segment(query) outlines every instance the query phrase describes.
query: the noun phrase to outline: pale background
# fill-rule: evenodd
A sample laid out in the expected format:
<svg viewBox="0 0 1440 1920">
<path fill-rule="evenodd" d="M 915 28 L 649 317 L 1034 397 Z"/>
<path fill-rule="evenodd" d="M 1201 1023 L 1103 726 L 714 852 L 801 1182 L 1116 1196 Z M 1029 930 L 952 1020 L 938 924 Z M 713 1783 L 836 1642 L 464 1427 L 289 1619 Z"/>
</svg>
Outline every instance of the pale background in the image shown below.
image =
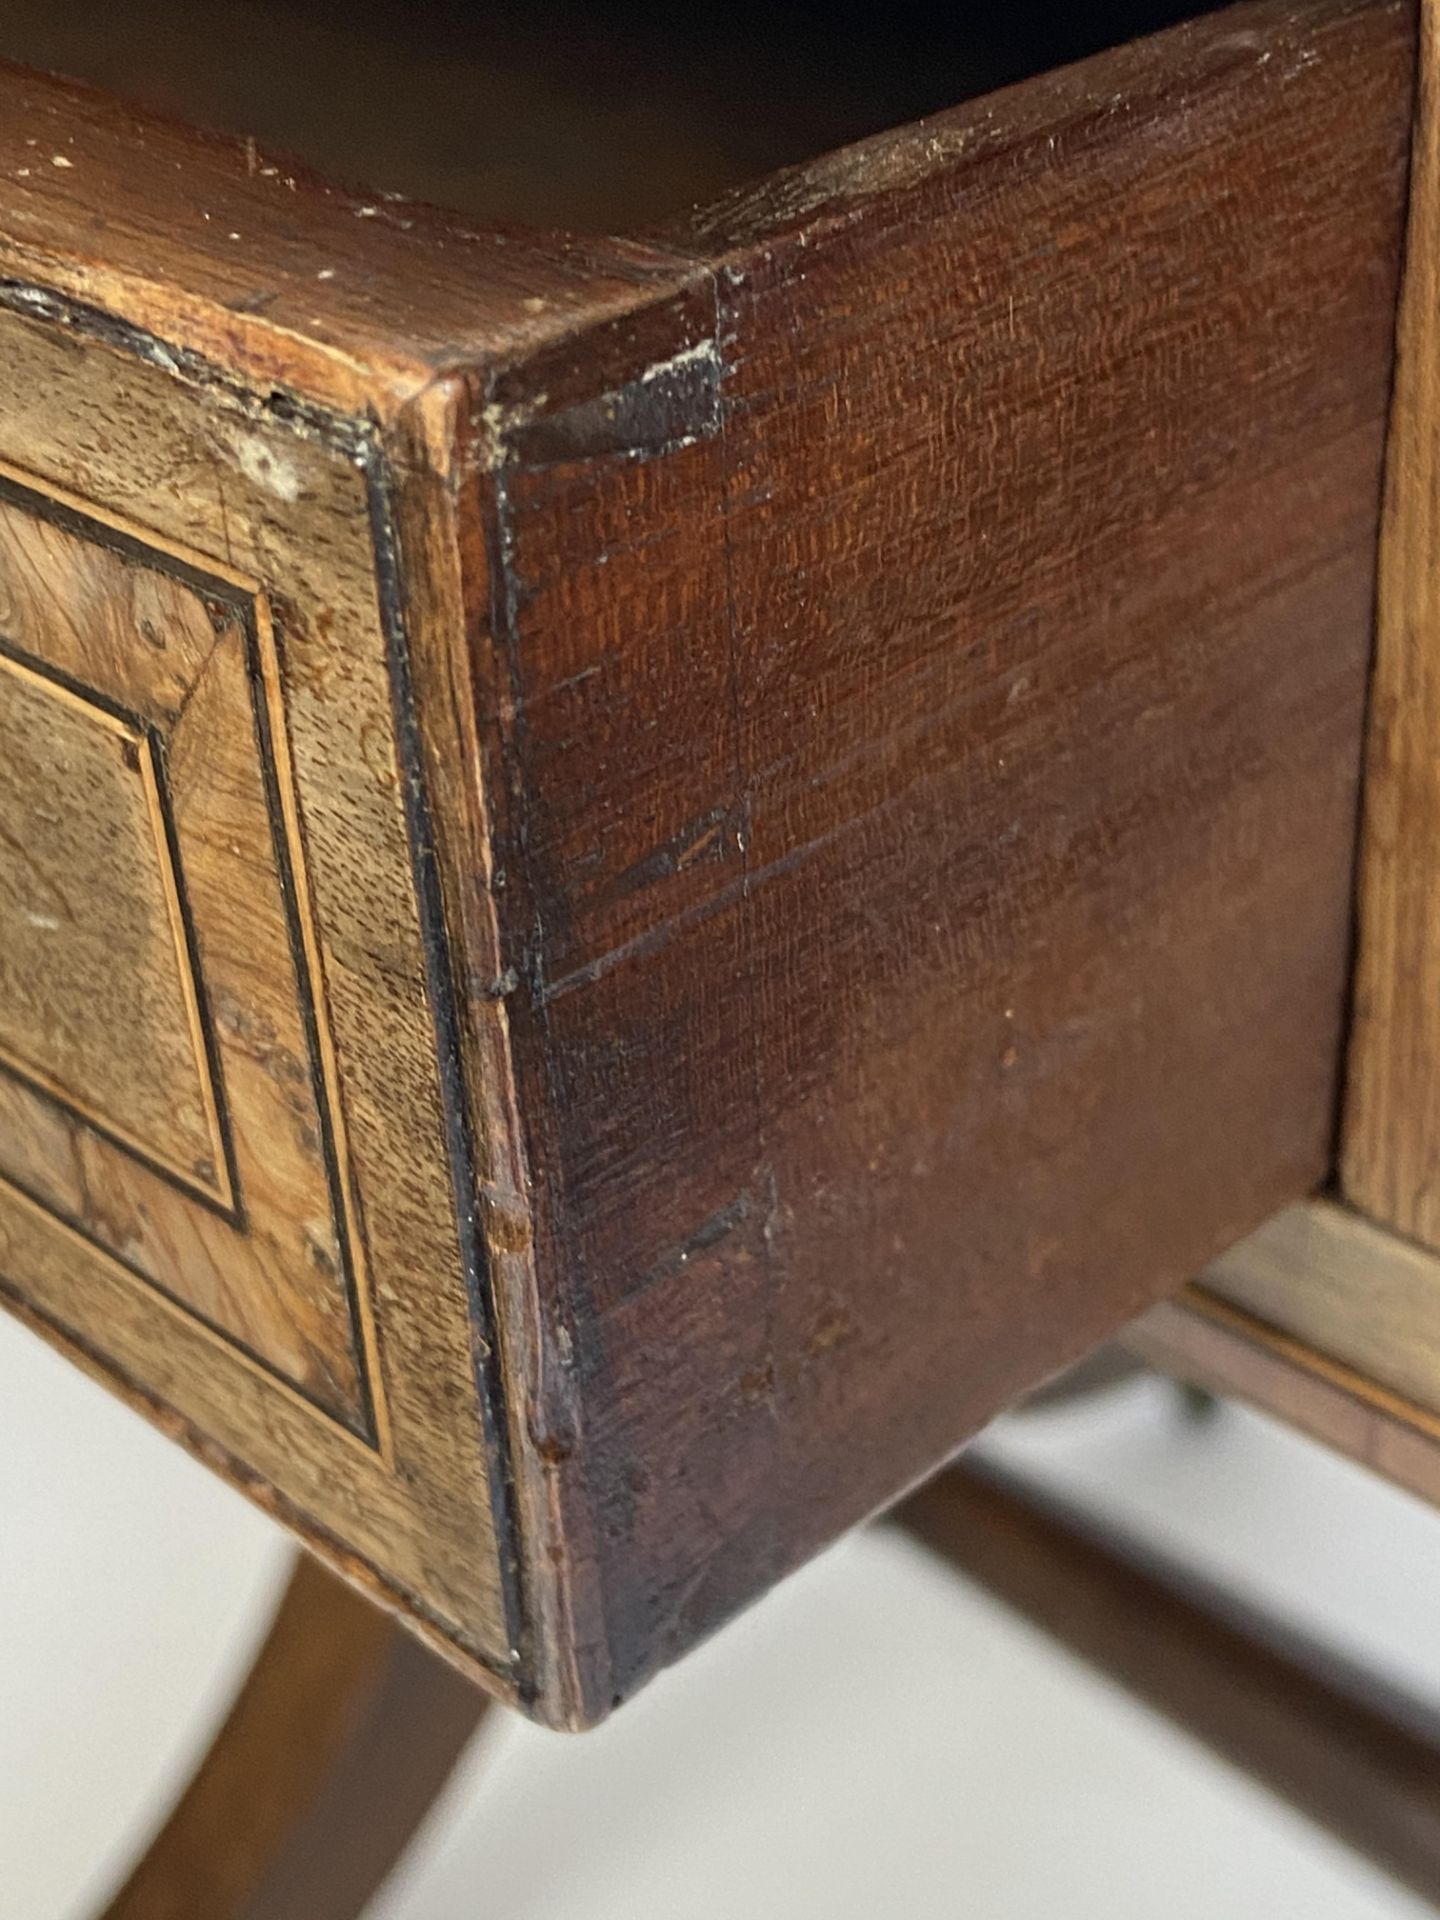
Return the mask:
<svg viewBox="0 0 1440 1920">
<path fill-rule="evenodd" d="M 898 1537 L 874 1531 L 836 1547 L 592 1736 L 558 1737 L 498 1715 L 481 1730 L 421 1843 L 371 1909 L 370 1920 L 1071 1920 L 1398 1920 L 1430 1912 Z M 0 1914 L 4 1920 L 79 1920 L 115 1882 L 223 1712 L 285 1579 L 289 1549 L 272 1524 L 0 1315 Z M 1440 1516 L 1238 1408 L 1199 1425 L 1184 1420 L 1168 1387 L 1147 1381 L 1080 1408 L 1013 1419 L 986 1444 L 1159 1539 L 1440 1702 Z"/>
</svg>

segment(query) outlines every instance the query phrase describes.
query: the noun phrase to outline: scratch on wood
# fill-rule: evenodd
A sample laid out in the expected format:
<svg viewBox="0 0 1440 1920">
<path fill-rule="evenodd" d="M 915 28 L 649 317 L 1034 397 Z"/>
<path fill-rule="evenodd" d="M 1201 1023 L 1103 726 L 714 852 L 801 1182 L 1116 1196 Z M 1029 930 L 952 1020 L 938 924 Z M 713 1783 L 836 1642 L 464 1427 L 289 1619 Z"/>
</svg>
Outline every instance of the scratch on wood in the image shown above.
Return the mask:
<svg viewBox="0 0 1440 1920">
<path fill-rule="evenodd" d="M 732 1201 L 709 1216 L 685 1239 L 666 1250 L 644 1275 L 636 1291 L 643 1291 L 652 1284 L 678 1272 L 699 1254 L 713 1249 L 741 1227 L 755 1212 L 755 1195 L 747 1189 L 738 1194 Z"/>
<path fill-rule="evenodd" d="M 722 862 L 745 847 L 746 808 L 719 804 L 680 828 L 673 836 L 613 876 L 597 894 L 597 903 L 609 904 L 628 897 L 699 864 Z"/>
</svg>

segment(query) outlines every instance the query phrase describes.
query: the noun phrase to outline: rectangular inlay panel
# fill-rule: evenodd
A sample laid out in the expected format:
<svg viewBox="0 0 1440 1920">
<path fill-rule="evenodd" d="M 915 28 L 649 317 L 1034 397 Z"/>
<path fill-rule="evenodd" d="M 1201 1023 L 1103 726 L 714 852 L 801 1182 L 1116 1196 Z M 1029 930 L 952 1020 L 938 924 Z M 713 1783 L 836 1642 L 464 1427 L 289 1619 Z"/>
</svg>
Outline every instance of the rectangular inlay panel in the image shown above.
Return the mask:
<svg viewBox="0 0 1440 1920">
<path fill-rule="evenodd" d="M 132 1275 L 180 1303 L 363 1437 L 375 1437 L 361 1315 L 315 982 L 268 613 L 256 597 L 12 482 L 0 498 L 0 1113 L 0 1174 L 13 1205 L 42 1209 Z"/>
<path fill-rule="evenodd" d="M 0 925 L 0 1062 L 112 1138 L 228 1210 L 235 1197 L 193 964 L 155 741 L 139 721 L 5 652 L 0 641 Z"/>
</svg>

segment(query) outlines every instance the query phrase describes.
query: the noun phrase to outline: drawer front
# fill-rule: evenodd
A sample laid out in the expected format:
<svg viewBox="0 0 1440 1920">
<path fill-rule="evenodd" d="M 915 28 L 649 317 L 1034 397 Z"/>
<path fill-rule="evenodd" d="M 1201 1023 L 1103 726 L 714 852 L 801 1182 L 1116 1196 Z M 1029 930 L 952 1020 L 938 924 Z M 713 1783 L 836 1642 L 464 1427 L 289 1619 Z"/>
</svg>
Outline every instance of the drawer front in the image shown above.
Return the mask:
<svg viewBox="0 0 1440 1920">
<path fill-rule="evenodd" d="M 1220 16 L 772 179 L 644 242 L 485 233 L 417 207 L 333 193 L 247 143 L 211 140 L 14 71 L 0 81 L 0 1283 L 3 1295 L 497 1687 L 555 1721 L 591 1720 L 824 1542 L 899 1492 L 983 1422 L 1327 1174 L 1348 962 L 1352 857 L 1414 48 L 1410 11 L 1387 0 L 1317 0 Z"/>
<path fill-rule="evenodd" d="M 143 339 L 117 338 L 79 304 L 13 289 L 0 321 L 0 915 L 0 1284 L 21 1309 L 72 1338 L 142 1397 L 178 1411 L 291 1513 L 380 1569 L 421 1614 L 440 1612 L 463 1648 L 507 1674 L 511 1644 L 466 1298 L 466 1257 L 433 987 L 444 930 L 415 863 L 424 844 L 398 712 L 408 696 L 398 623 L 388 631 L 372 526 L 383 512 L 370 452 L 337 417 L 278 424 L 248 395 L 217 397 L 182 380 Z"/>
</svg>

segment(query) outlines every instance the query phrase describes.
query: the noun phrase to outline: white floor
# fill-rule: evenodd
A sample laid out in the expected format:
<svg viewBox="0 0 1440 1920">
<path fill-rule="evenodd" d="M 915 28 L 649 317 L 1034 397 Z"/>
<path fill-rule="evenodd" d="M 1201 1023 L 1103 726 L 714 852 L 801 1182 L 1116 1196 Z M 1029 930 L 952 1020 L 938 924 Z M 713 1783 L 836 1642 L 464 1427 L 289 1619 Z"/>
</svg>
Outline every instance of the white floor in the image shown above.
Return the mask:
<svg viewBox="0 0 1440 1920">
<path fill-rule="evenodd" d="M 1090 1920 L 1399 1920 L 1428 1911 L 897 1538 L 877 1532 L 843 1543 L 592 1736 L 564 1739 L 506 1719 L 482 1730 L 423 1841 L 372 1909 L 373 1920 Z M 273 1527 L 11 1323 L 0 1326 L 0 1920 L 72 1920 L 95 1906 L 219 1717 L 286 1574 L 287 1549 Z M 988 1444 L 1185 1551 L 1440 1702 L 1440 1518 L 1250 1415 L 1229 1408 L 1205 1425 L 1186 1424 L 1167 1389 L 1149 1383 L 1080 1410 L 1014 1421 Z"/>
</svg>

